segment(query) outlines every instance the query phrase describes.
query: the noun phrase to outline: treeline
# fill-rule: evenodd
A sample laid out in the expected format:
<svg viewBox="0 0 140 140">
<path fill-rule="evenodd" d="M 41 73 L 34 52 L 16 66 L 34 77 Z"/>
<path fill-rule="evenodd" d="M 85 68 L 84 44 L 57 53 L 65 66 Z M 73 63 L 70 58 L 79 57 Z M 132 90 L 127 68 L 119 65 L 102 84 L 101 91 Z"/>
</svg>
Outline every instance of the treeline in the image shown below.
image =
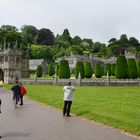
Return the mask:
<svg viewBox="0 0 140 140">
<path fill-rule="evenodd" d="M 82 38 L 76 35 L 77 36 L 71 37 L 71 36 L 68 29 L 64 29 L 63 33 L 59 35 L 58 33 L 55 37 L 53 32 L 49 29 L 46 28 L 38 29 L 34 26 L 30 25 L 23 25 L 19 30 L 17 27 L 10 25 L 2 25 L 0 28 L 0 45 L 2 48 L 2 42 L 3 44 L 5 39 L 8 45 L 9 41 L 11 45 L 11 47 L 14 46 L 15 42 L 17 42 L 22 43 L 22 47 L 24 50 L 29 52 L 30 56 L 30 58 L 38 58 L 36 59 L 42 58 L 46 59 L 48 63 L 54 62 L 56 58 L 71 55 L 69 54 L 88 55 L 92 54 L 95 56 L 101 57 L 105 59 L 110 57 L 113 56 L 117 56 L 121 54 L 124 54 L 125 50 L 135 54 L 139 54 L 140 52 L 140 44 L 139 40 L 134 37 L 130 37 L 128 38 L 126 34 L 122 34 L 119 39 L 113 38 L 111 38 L 108 42 L 108 44 L 100 43 L 102 42 L 97 42 L 91 39 L 87 38 Z"/>
</svg>

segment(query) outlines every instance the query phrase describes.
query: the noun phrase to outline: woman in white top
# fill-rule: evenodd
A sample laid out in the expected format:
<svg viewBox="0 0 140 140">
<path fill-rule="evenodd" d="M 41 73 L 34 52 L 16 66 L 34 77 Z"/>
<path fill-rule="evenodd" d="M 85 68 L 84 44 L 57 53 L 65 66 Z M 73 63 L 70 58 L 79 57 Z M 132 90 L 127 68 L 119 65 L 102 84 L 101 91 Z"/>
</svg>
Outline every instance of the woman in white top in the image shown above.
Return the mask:
<svg viewBox="0 0 140 140">
<path fill-rule="evenodd" d="M 63 116 L 67 115 L 67 117 L 68 117 L 72 116 L 70 114 L 70 110 L 73 99 L 73 92 L 75 91 L 75 87 L 71 85 L 71 82 L 67 82 L 69 83 L 65 86 L 64 85 L 63 91 L 64 89 L 64 105 L 63 112 Z"/>
</svg>

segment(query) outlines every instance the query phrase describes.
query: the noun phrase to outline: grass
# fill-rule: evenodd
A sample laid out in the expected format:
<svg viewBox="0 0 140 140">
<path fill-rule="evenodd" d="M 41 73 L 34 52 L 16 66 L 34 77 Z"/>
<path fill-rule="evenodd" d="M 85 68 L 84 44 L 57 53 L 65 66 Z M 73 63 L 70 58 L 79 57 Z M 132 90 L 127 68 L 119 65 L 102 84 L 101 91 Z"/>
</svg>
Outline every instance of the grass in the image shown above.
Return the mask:
<svg viewBox="0 0 140 140">
<path fill-rule="evenodd" d="M 140 136 L 140 87 L 76 87 L 76 89 L 74 97 L 74 101 L 70 112 L 78 116 L 81 116 L 90 120 L 93 120 L 111 126 L 115 128 L 119 128 L 123 130 L 139 136 Z M 62 110 L 63 106 L 63 87 L 61 86 L 36 85 L 25 85 L 25 86 L 27 90 L 27 96 L 30 98 L 46 104 L 58 108 Z"/>
</svg>

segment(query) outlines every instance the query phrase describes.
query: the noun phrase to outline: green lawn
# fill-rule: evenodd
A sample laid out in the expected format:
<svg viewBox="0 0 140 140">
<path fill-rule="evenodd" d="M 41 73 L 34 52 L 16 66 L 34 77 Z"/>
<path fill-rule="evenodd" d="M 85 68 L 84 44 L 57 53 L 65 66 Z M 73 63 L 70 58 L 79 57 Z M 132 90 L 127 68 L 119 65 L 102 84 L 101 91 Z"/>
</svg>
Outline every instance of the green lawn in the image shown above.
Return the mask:
<svg viewBox="0 0 140 140">
<path fill-rule="evenodd" d="M 132 133 L 136 135 L 140 135 L 140 87 L 81 87 L 77 86 L 76 89 L 74 97 L 74 101 L 70 112 L 78 116 L 81 116 L 88 119 L 97 121 L 107 125 L 109 125 L 116 128 L 121 128 L 121 129 Z M 60 109 L 62 110 L 63 106 L 63 87 L 61 86 L 36 85 L 26 85 L 27 91 L 28 91 L 27 96 L 32 99 L 33 99 Z"/>
</svg>

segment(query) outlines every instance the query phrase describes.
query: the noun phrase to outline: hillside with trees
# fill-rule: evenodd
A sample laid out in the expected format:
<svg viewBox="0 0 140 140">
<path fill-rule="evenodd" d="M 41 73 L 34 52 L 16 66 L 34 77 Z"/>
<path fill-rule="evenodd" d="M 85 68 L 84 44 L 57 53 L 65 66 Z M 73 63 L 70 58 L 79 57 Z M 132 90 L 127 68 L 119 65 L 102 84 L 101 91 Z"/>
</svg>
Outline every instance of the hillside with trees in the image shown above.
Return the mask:
<svg viewBox="0 0 140 140">
<path fill-rule="evenodd" d="M 53 63 L 57 58 L 65 56 L 69 56 L 72 52 L 72 54 L 84 55 L 89 56 L 87 55 L 93 54 L 93 55 L 101 58 L 106 59 L 112 56 L 117 56 L 124 53 L 126 51 L 130 52 L 134 54 L 140 54 L 140 44 L 139 40 L 134 37 L 130 37 L 128 38 L 126 34 L 124 34 L 120 35 L 120 38 L 112 38 L 108 41 L 108 45 L 101 42 L 96 42 L 96 41 L 89 38 L 83 38 L 83 40 L 80 36 L 76 35 L 73 37 L 71 36 L 69 31 L 68 29 L 64 29 L 63 33 L 61 34 L 54 35 L 53 31 L 49 30 L 51 29 L 45 28 L 37 29 L 35 26 L 31 25 L 24 25 L 19 29 L 16 27 L 12 25 L 2 25 L 0 28 L 0 47 L 2 47 L 2 43 L 7 42 L 7 47 L 9 43 L 14 45 L 16 41 L 20 44 L 22 43 L 22 49 L 29 52 L 30 58 L 33 59 L 38 58 L 36 59 L 43 58 L 49 63 Z"/>
</svg>

